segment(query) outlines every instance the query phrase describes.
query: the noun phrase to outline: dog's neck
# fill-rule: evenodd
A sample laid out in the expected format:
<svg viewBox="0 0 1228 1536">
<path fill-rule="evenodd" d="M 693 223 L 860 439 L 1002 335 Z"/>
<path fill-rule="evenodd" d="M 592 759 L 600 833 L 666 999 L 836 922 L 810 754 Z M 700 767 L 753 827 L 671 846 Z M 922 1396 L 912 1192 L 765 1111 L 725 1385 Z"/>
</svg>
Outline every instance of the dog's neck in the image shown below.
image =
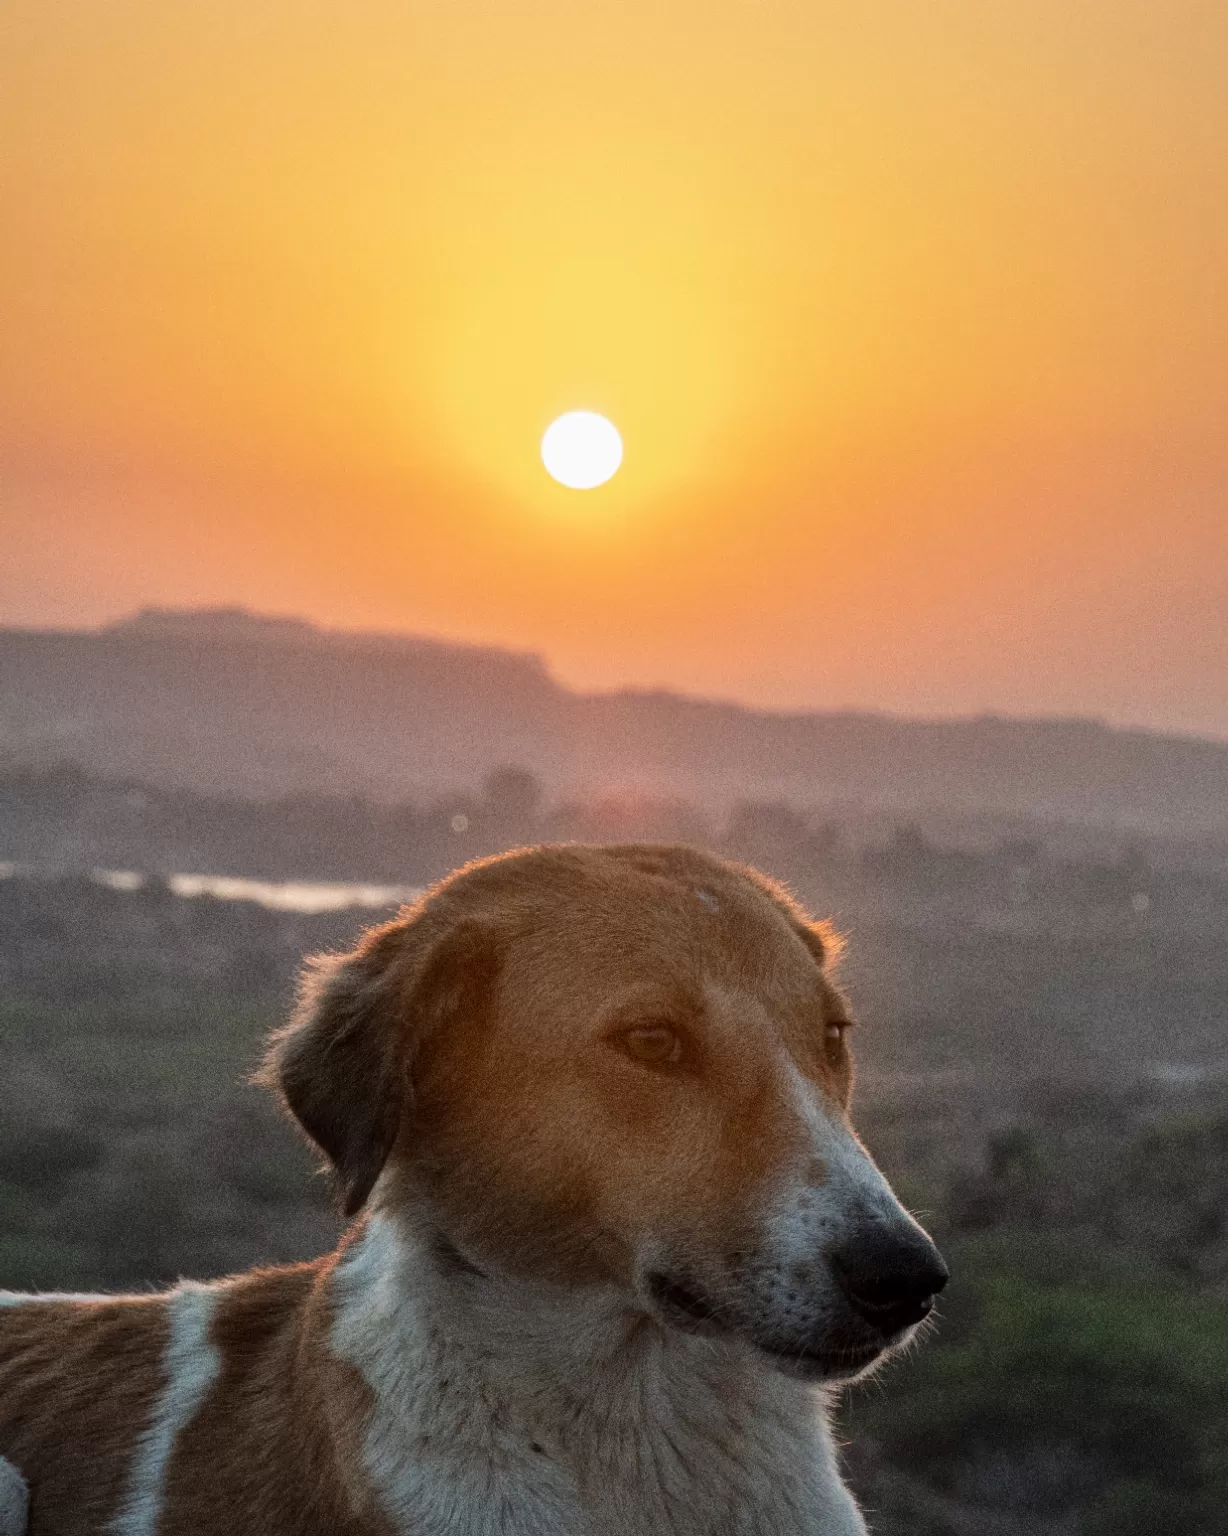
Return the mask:
<svg viewBox="0 0 1228 1536">
<path fill-rule="evenodd" d="M 614 1287 L 549 1288 L 478 1272 L 428 1230 L 378 1212 L 351 1243 L 335 1272 L 331 1350 L 358 1369 L 374 1398 L 366 1452 L 369 1473 L 394 1528 L 424 1536 L 523 1536 L 637 1536 L 641 1533 L 848 1536 L 865 1529 L 838 1477 L 823 1407 L 812 1391 L 763 1367 L 742 1344 L 694 1338 L 663 1329 Z"/>
</svg>

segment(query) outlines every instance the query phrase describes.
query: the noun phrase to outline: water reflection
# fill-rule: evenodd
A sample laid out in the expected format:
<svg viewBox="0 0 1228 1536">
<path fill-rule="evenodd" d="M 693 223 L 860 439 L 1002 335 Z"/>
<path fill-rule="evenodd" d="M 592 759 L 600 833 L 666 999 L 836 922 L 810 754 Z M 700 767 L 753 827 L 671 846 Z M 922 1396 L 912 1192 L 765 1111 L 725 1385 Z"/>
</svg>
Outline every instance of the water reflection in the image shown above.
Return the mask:
<svg viewBox="0 0 1228 1536">
<path fill-rule="evenodd" d="M 188 898 L 210 896 L 225 900 L 249 900 L 272 909 L 312 914 L 351 908 L 381 908 L 400 905 L 416 900 L 422 888 L 412 886 L 308 881 L 270 882 L 241 877 L 192 874 L 173 874 L 167 878 L 168 887 L 176 895 Z"/>
<path fill-rule="evenodd" d="M 317 881 L 269 881 L 246 877 L 176 872 L 165 878 L 165 885 L 174 895 L 188 899 L 206 897 L 230 901 L 250 901 L 267 908 L 310 915 L 353 908 L 379 909 L 399 906 L 417 899 L 421 894 L 421 886 Z M 91 880 L 116 892 L 135 893 L 157 878 L 134 870 L 94 868 L 89 873 Z M 49 877 L 62 872 L 0 860 L 0 879 Z"/>
</svg>

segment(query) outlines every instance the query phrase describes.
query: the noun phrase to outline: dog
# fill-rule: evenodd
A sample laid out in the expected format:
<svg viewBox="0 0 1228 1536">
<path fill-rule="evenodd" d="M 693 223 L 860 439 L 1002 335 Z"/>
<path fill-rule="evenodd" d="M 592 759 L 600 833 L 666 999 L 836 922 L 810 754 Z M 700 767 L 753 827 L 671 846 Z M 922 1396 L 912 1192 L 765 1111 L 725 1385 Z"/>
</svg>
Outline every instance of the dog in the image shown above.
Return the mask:
<svg viewBox="0 0 1228 1536">
<path fill-rule="evenodd" d="M 141 1296 L 4 1296 L 0 1311 L 0 1449 L 28 1480 L 30 1536 L 839 1536 L 866 1531 L 840 1475 L 826 1408 L 832 1388 L 866 1373 L 915 1334 L 948 1276 L 936 1247 L 898 1201 L 849 1125 L 851 1015 L 828 974 L 835 940 L 767 878 L 684 847 L 534 847 L 463 868 L 347 954 L 311 960 L 292 1021 L 273 1039 L 262 1075 L 332 1167 L 350 1226 L 338 1250 L 319 1260 Z"/>
</svg>

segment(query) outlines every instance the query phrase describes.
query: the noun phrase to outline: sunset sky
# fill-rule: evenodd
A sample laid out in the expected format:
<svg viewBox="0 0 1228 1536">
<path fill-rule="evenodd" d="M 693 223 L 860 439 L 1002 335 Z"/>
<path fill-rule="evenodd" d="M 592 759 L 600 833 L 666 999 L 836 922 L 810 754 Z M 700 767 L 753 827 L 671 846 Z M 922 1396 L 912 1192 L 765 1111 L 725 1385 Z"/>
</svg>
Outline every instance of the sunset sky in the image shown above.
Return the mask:
<svg viewBox="0 0 1228 1536">
<path fill-rule="evenodd" d="M 858 6 L 783 0 L 6 0 L 0 45 L 0 624 L 94 625 L 144 604 L 242 604 L 343 626 L 415 631 L 539 650 L 574 685 L 661 684 L 775 705 L 860 706 L 920 713 L 1075 713 L 1228 737 L 1228 6 L 1221 0 L 898 0 Z M 605 412 L 623 433 L 626 461 L 608 486 L 578 493 L 552 484 L 537 457 L 542 429 L 571 407 Z"/>
</svg>

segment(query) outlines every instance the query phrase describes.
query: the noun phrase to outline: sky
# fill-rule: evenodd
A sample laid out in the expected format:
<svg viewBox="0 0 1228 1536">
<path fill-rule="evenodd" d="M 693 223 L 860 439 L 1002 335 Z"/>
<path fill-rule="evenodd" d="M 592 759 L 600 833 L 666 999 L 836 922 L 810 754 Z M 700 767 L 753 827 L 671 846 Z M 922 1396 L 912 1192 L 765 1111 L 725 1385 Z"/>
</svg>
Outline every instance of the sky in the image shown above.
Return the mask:
<svg viewBox="0 0 1228 1536">
<path fill-rule="evenodd" d="M 345 627 L 421 632 L 539 651 L 576 686 L 662 685 L 774 706 L 1073 715 L 1228 737 L 1228 10 L 1219 0 L 887 0 L 865 6 L 794 0 L 7 0 L 0 39 L 0 624 L 91 626 L 145 605 L 241 604 Z M 572 407 L 604 411 L 623 432 L 625 465 L 606 487 L 577 493 L 551 483 L 537 454 L 543 428 Z"/>
</svg>

